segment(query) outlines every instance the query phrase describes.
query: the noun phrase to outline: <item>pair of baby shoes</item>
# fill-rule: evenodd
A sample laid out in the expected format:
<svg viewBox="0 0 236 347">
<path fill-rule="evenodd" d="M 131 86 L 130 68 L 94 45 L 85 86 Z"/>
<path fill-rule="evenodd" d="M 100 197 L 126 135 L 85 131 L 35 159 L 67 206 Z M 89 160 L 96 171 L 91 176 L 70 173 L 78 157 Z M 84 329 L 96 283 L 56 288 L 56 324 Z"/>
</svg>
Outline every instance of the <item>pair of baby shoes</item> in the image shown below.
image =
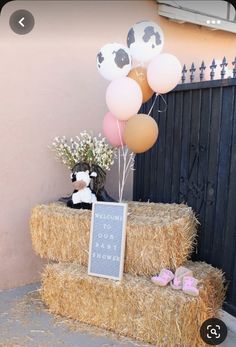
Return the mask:
<svg viewBox="0 0 236 347">
<path fill-rule="evenodd" d="M 151 281 L 159 286 L 166 286 L 170 283 L 171 287 L 176 290 L 180 290 L 182 289 L 184 293 L 185 293 L 192 296 L 198 296 L 199 294 L 199 290 L 197 287 L 198 281 L 197 279 L 193 277 L 193 275 L 192 271 L 185 267 L 181 266 L 182 267 L 177 268 L 175 274 L 171 271 L 167 269 L 162 269 L 159 275 L 153 276 L 151 279 Z"/>
</svg>

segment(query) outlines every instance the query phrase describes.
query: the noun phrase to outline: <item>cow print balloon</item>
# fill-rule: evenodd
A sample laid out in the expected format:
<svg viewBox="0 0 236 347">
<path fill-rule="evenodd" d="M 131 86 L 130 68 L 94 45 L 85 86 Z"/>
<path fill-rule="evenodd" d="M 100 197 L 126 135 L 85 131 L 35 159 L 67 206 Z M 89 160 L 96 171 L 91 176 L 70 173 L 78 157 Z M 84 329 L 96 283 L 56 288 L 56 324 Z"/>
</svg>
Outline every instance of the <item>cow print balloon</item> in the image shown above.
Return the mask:
<svg viewBox="0 0 236 347">
<path fill-rule="evenodd" d="M 163 46 L 164 40 L 163 33 L 160 27 L 156 23 L 148 21 L 143 21 L 135 24 L 129 31 L 127 37 L 127 44 L 130 49 L 131 55 L 133 59 L 139 62 L 149 62 L 153 57 L 161 52 Z"/>
<path fill-rule="evenodd" d="M 110 81 L 122 77 L 127 76 L 131 69 L 131 57 L 129 49 L 123 45 L 116 43 L 110 43 L 103 46 L 97 55 L 97 67 L 101 75 L 106 79 Z"/>
</svg>

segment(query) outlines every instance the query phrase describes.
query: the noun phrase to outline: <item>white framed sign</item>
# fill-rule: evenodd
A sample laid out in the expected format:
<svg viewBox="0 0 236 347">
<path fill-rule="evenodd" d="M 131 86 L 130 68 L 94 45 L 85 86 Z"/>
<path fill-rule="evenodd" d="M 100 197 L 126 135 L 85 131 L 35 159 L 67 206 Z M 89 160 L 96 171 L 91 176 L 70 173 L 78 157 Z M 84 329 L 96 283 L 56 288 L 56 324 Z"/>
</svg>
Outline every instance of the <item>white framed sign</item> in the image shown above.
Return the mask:
<svg viewBox="0 0 236 347">
<path fill-rule="evenodd" d="M 126 232 L 127 210 L 127 204 L 123 203 L 109 202 L 95 202 L 93 205 L 91 221 L 90 238 L 89 255 L 88 274 L 94 276 L 107 278 L 117 280 L 121 280 L 123 275 Z"/>
</svg>

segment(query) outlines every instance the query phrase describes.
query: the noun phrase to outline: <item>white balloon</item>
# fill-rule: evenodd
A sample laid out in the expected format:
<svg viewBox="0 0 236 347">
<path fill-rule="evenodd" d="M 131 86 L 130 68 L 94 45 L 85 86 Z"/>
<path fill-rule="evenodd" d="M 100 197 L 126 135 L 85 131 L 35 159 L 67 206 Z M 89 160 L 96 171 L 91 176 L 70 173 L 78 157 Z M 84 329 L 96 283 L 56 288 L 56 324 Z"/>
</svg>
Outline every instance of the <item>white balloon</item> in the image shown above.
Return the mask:
<svg viewBox="0 0 236 347">
<path fill-rule="evenodd" d="M 106 79 L 110 81 L 118 78 L 127 76 L 131 69 L 132 60 L 129 49 L 125 46 L 121 44 L 117 43 L 109 43 L 102 47 L 97 55 L 97 67 L 101 75 Z"/>
<path fill-rule="evenodd" d="M 181 74 L 182 70 L 181 64 L 177 58 L 173 54 L 163 53 L 165 54 L 160 54 L 153 59 L 150 63 L 147 70 L 147 77 L 148 83 L 153 90 L 158 93 L 164 94 L 174 89 L 179 82 L 181 78 Z"/>
<path fill-rule="evenodd" d="M 134 80 L 128 77 L 122 77 L 111 82 L 107 88 L 106 93 L 106 103 L 109 110 L 116 118 L 122 121 L 127 120 L 137 113 L 141 106 L 142 102 L 142 92 L 140 87 L 138 83 Z"/>
<path fill-rule="evenodd" d="M 136 60 L 141 62 L 145 62 L 149 61 L 156 55 L 160 53 L 163 47 L 164 41 L 164 36 L 162 30 L 155 22 L 147 21 L 143 21 L 138 23 L 137 23 L 131 27 L 128 33 L 127 38 L 127 44 L 130 49 L 131 54 L 132 58 Z"/>
</svg>

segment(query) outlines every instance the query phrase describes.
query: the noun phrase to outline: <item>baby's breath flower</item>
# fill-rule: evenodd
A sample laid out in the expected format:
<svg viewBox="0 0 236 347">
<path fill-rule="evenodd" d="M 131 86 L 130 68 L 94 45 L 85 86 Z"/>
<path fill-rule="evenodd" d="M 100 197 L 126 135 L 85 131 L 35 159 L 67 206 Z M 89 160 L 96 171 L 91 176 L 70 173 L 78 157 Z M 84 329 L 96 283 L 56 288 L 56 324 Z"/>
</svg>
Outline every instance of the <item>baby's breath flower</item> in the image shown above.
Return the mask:
<svg viewBox="0 0 236 347">
<path fill-rule="evenodd" d="M 88 131 L 84 131 L 80 133 L 80 135 L 75 137 L 75 139 L 71 138 L 68 142 L 65 136 L 59 137 L 55 137 L 52 144 L 52 150 L 56 153 L 56 157 L 71 170 L 75 164 L 81 161 L 86 162 L 91 165 L 93 164 L 98 165 L 105 170 L 109 170 L 114 163 L 114 158 L 116 157 L 116 153 L 115 148 L 111 147 L 106 142 L 106 140 L 99 132 L 98 137 L 92 136 L 92 134 L 87 132 Z"/>
</svg>

